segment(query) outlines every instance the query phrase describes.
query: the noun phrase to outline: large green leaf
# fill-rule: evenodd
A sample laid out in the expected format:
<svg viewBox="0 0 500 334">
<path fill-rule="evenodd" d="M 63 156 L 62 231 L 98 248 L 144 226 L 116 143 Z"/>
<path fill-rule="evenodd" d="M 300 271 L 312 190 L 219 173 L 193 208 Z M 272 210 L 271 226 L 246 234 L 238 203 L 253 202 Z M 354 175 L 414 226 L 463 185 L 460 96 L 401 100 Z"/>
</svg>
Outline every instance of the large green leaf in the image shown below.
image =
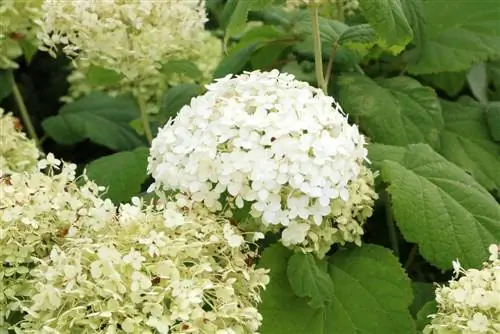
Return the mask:
<svg viewBox="0 0 500 334">
<path fill-rule="evenodd" d="M 441 104 L 445 121 L 445 128 L 441 135 L 441 146 L 440 153 L 449 160 L 458 165 L 468 172 L 481 184 L 490 191 L 495 189 L 500 190 L 500 145 L 496 143 L 492 140 L 488 126 L 487 114 L 482 106 L 478 103 L 455 103 L 442 100 Z"/>
<path fill-rule="evenodd" d="M 488 104 L 488 87 L 487 68 L 485 63 L 481 62 L 476 64 L 470 68 L 467 74 L 467 80 L 470 89 L 476 99 L 480 102 L 484 104 Z"/>
<path fill-rule="evenodd" d="M 220 78 L 225 76 L 229 74 L 237 74 L 242 71 L 250 60 L 251 55 L 257 48 L 257 43 L 255 43 L 247 46 L 232 53 L 231 53 L 224 57 L 215 70 L 213 75 L 214 79 Z"/>
<path fill-rule="evenodd" d="M 460 72 L 442 72 L 435 74 L 427 74 L 420 76 L 423 81 L 431 85 L 436 88 L 443 90 L 447 94 L 452 97 L 456 96 L 464 87 L 466 82 L 466 77 L 467 73 L 464 71 Z"/>
<path fill-rule="evenodd" d="M 295 294 L 300 297 L 310 297 L 311 299 L 308 305 L 312 308 L 316 309 L 322 307 L 327 303 L 332 301 L 334 290 L 333 284 L 326 270 L 326 264 L 325 260 L 317 260 L 312 254 L 296 253 L 290 258 L 288 263 L 287 274 L 290 285 Z"/>
<path fill-rule="evenodd" d="M 375 142 L 379 143 L 403 146 L 413 143 L 425 142 L 435 147 L 439 147 L 439 134 L 443 126 L 443 122 L 439 102 L 435 93 L 431 88 L 422 86 L 418 81 L 407 77 L 397 77 L 389 79 L 373 80 L 366 76 L 355 74 L 347 74 L 339 77 L 338 82 L 340 88 L 338 98 L 345 112 L 351 116 Z"/>
<path fill-rule="evenodd" d="M 359 7 L 363 16 L 379 35 L 381 40 L 385 46 L 384 48 L 395 54 L 400 53 L 412 39 L 413 33 L 407 18 L 406 19 L 405 11 L 400 0 L 359 0 Z"/>
<path fill-rule="evenodd" d="M 98 185 L 107 187 L 106 197 L 117 203 L 129 201 L 131 197 L 140 193 L 141 187 L 147 176 L 147 165 L 148 149 L 143 146 L 132 151 L 121 152 L 117 153 L 97 159 L 88 164 L 86 169 L 87 175 L 90 179 L 95 181 Z"/>
<path fill-rule="evenodd" d="M 112 85 L 117 84 L 124 78 L 124 75 L 120 73 L 113 70 L 93 65 L 92 64 L 86 72 L 85 76 L 88 84 L 95 86 L 108 86 Z"/>
<path fill-rule="evenodd" d="M 135 100 L 128 96 L 112 97 L 102 93 L 95 92 L 72 103 L 66 105 L 61 108 L 58 115 L 47 118 L 42 125 L 47 134 L 57 142 L 68 145 L 77 143 L 87 138 L 96 143 L 114 150 L 129 150 L 145 144 L 144 139 L 138 135 L 129 123 L 140 117 L 139 109 Z"/>
<path fill-rule="evenodd" d="M 417 282 L 413 282 L 412 287 L 414 298 L 410 310 L 411 313 L 414 318 L 417 318 L 418 313 L 426 303 L 435 299 L 435 289 L 436 289 L 435 285 L 431 283 Z"/>
<path fill-rule="evenodd" d="M 500 142 L 500 102 L 493 102 L 488 105 L 487 117 L 488 125 L 490 132 L 491 136 L 495 141 Z"/>
<path fill-rule="evenodd" d="M 334 286 L 333 301 L 324 308 L 312 309 L 307 306 L 307 299 L 297 297 L 289 285 L 287 278 L 287 262 L 293 253 L 281 246 L 275 245 L 265 249 L 259 267 L 269 268 L 271 281 L 266 290 L 262 293 L 263 303 L 259 306 L 263 317 L 262 334 L 313 334 L 317 333 L 340 334 L 376 334 L 399 333 L 410 334 L 416 332 L 408 308 L 412 299 L 412 293 L 410 283 L 396 258 L 387 249 L 372 245 L 336 252 L 329 260 L 328 272 Z"/>
<path fill-rule="evenodd" d="M 409 145 L 403 161 L 393 161 L 389 158 L 383 162 L 380 172 L 382 180 L 388 184 L 388 190 L 395 220 L 405 239 L 410 242 L 418 243 L 421 255 L 432 264 L 442 269 L 451 269 L 452 261 L 458 258 L 467 267 L 479 267 L 487 256 L 488 245 L 500 241 L 500 207 L 493 197 L 479 184 L 459 167 L 453 164 L 424 144 Z"/>
<path fill-rule="evenodd" d="M 185 105 L 189 104 L 192 98 L 199 95 L 203 90 L 202 86 L 195 84 L 181 84 L 168 89 L 165 93 L 163 97 L 160 111 L 158 116 L 158 120 L 161 126 L 162 125 L 171 118 L 175 117 L 180 109 Z"/>
<path fill-rule="evenodd" d="M 424 8 L 427 24 L 425 29 L 426 41 L 418 60 L 408 66 L 408 71 L 414 74 L 435 73 L 444 71 L 455 72 L 466 70 L 475 63 L 500 57 L 500 26 L 499 22 L 500 12 L 500 3 L 495 1 L 453 0 L 455 1 L 424 1 Z"/>
<path fill-rule="evenodd" d="M 413 32 L 413 39 L 412 44 L 414 44 L 415 48 L 413 51 L 413 55 L 417 57 L 419 56 L 426 38 L 425 33 L 425 29 L 426 21 L 423 6 L 423 0 L 403 0 L 401 4 L 406 17 Z"/>
</svg>

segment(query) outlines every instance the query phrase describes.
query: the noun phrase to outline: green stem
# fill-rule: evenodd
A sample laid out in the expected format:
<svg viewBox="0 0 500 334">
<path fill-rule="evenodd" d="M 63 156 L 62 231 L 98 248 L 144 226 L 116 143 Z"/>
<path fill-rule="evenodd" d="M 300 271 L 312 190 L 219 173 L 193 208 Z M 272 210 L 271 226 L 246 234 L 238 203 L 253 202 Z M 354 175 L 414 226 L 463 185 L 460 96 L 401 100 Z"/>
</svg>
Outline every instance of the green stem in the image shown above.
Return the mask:
<svg viewBox="0 0 500 334">
<path fill-rule="evenodd" d="M 393 250 L 396 256 L 399 257 L 399 246 L 398 239 L 396 231 L 395 223 L 394 223 L 392 211 L 388 194 L 386 194 L 385 199 L 386 222 L 388 230 L 390 243 L 391 243 L 391 247 Z"/>
<path fill-rule="evenodd" d="M 414 244 L 409 254 L 406 262 L 404 267 L 407 271 L 413 262 L 418 252 L 418 245 L 416 244 Z"/>
<path fill-rule="evenodd" d="M 11 79 L 12 83 L 12 90 L 14 97 L 16 103 L 28 135 L 32 139 L 35 141 L 37 146 L 41 149 L 40 142 L 33 125 L 29 114 L 25 104 L 23 100 L 23 97 L 21 93 L 13 75 Z"/>
<path fill-rule="evenodd" d="M 336 42 L 335 42 L 332 48 L 332 51 L 329 58 L 329 62 L 328 62 L 324 81 L 325 79 L 326 86 L 329 83 L 333 69 L 333 64 L 336 52 L 338 46 Z"/>
<path fill-rule="evenodd" d="M 327 87 L 326 83 L 324 79 L 323 68 L 323 63 L 321 45 L 321 40 L 320 35 L 319 24 L 318 5 L 311 5 L 310 9 L 311 11 L 312 30 L 313 36 L 314 45 L 315 65 L 317 83 L 319 88 L 322 89 L 325 94 L 327 94 Z"/>
<path fill-rule="evenodd" d="M 149 119 L 146 108 L 146 105 L 142 97 L 138 97 L 138 102 L 140 110 L 142 124 L 147 139 L 150 145 L 152 142 L 153 138 L 149 122 Z"/>
<path fill-rule="evenodd" d="M 337 15 L 338 21 L 343 22 L 344 22 L 345 18 L 344 15 L 344 11 L 343 4 L 344 6 L 343 0 L 337 0 L 336 3 L 337 11 Z"/>
</svg>

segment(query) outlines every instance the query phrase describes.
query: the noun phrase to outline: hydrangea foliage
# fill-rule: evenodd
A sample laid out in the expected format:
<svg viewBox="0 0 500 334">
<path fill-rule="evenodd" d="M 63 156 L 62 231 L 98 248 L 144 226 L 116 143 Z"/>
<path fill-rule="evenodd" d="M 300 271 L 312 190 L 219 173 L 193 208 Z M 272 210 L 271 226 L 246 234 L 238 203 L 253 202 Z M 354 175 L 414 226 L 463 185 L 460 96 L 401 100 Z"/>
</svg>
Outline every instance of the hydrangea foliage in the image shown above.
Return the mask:
<svg viewBox="0 0 500 334">
<path fill-rule="evenodd" d="M 36 143 L 32 140 L 28 139 L 25 133 L 21 131 L 22 126 L 19 119 L 13 117 L 11 113 L 5 113 L 4 109 L 0 108 L 0 173 L 7 174 L 15 172 L 21 172 L 35 169 L 40 153 L 36 146 Z"/>
<path fill-rule="evenodd" d="M 490 254 L 489 261 L 485 263 L 481 269 L 463 269 L 458 260 L 453 263 L 456 278 L 450 281 L 448 286 L 439 286 L 436 290 L 436 301 L 438 305 L 438 313 L 432 316 L 432 322 L 424 329 L 424 334 L 448 334 L 469 333 L 474 334 L 479 333 L 492 334 L 500 332 L 500 272 L 499 245 L 494 244 L 489 247 Z"/>
<path fill-rule="evenodd" d="M 251 203 L 251 215 L 261 221 L 263 228 L 283 227 L 282 244 L 316 251 L 321 256 L 332 243 L 354 242 L 360 244 L 364 220 L 371 215 L 371 206 L 376 195 L 372 189 L 373 178 L 370 171 L 362 166 L 367 156 L 364 137 L 359 133 L 357 126 L 349 124 L 341 108 L 332 97 L 326 96 L 318 89 L 297 80 L 291 75 L 274 70 L 270 72 L 257 71 L 233 77 L 229 75 L 207 86 L 207 93 L 192 100 L 190 105 L 183 107 L 175 119 L 169 121 L 159 132 L 152 144 L 148 167 L 158 189 L 179 190 L 195 202 L 201 202 L 213 211 L 223 210 L 222 195 L 226 195 L 227 202 L 233 207 L 242 208 L 246 202 Z"/>
</svg>

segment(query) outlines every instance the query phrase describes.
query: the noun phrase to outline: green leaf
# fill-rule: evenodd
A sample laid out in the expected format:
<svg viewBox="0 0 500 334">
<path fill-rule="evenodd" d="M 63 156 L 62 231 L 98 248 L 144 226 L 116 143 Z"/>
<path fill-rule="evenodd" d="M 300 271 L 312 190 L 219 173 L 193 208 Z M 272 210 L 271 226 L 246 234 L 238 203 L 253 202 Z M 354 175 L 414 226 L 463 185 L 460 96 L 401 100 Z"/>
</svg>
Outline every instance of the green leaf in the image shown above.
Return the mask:
<svg viewBox="0 0 500 334">
<path fill-rule="evenodd" d="M 472 67 L 467 74 L 467 80 L 470 88 L 474 96 L 480 102 L 484 104 L 488 104 L 488 98 L 487 94 L 488 90 L 488 84 L 486 64 L 482 62 L 483 63 L 478 63 L 473 66 Z"/>
<path fill-rule="evenodd" d="M 443 72 L 435 74 L 430 74 L 422 75 L 421 77 L 423 81 L 437 88 L 442 90 L 451 97 L 455 96 L 464 88 L 466 81 L 466 72 Z"/>
<path fill-rule="evenodd" d="M 273 68 L 278 59 L 282 58 L 286 51 L 290 49 L 290 43 L 271 43 L 262 47 L 253 54 L 251 58 L 251 62 L 252 68 L 257 69 L 266 69 Z"/>
<path fill-rule="evenodd" d="M 405 239 L 409 242 L 418 243 L 421 255 L 430 263 L 441 269 L 451 269 L 453 260 L 459 258 L 461 263 L 467 267 L 479 267 L 487 256 L 487 250 L 490 244 L 500 240 L 500 207 L 493 197 L 469 175 L 460 168 L 435 152 L 428 145 L 422 144 L 409 145 L 403 161 L 393 161 L 389 158 L 383 162 L 380 172 L 382 180 L 389 185 L 387 189 L 391 197 L 392 210 L 397 224 Z"/>
<path fill-rule="evenodd" d="M 439 147 L 439 135 L 443 125 L 440 105 L 434 90 L 423 86 L 417 81 L 408 77 L 398 77 L 387 79 L 382 79 L 375 81 L 366 76 L 357 74 L 346 74 L 338 77 L 339 92 L 337 97 L 345 112 L 349 114 L 374 141 L 378 143 L 403 146 L 413 143 L 425 142 L 435 147 Z"/>
<path fill-rule="evenodd" d="M 389 145 L 374 143 L 370 143 L 368 146 L 368 156 L 374 168 L 380 169 L 381 165 L 384 160 L 390 160 L 398 162 L 402 162 L 406 154 L 406 147 Z"/>
<path fill-rule="evenodd" d="M 0 70 L 0 102 L 5 98 L 12 94 L 12 72 L 9 70 Z"/>
<path fill-rule="evenodd" d="M 435 288 L 434 284 L 430 283 L 416 282 L 412 282 L 412 288 L 414 297 L 413 302 L 410 308 L 411 315 L 415 318 L 417 318 L 418 313 L 426 303 L 435 299 Z"/>
<path fill-rule="evenodd" d="M 250 10 L 258 10 L 262 9 L 272 2 L 271 0 L 254 0 L 250 1 L 246 0 L 237 0 L 236 5 L 229 20 L 229 22 L 226 28 L 226 40 L 231 37 L 239 34 L 243 32 L 245 28 L 248 16 Z"/>
<path fill-rule="evenodd" d="M 162 125 L 167 122 L 170 118 L 174 118 L 183 106 L 189 104 L 192 98 L 199 95 L 203 91 L 203 87 L 199 85 L 195 84 L 181 84 L 168 89 L 165 93 L 163 97 L 160 111 L 158 116 L 158 120 L 161 126 Z"/>
<path fill-rule="evenodd" d="M 441 135 L 441 147 L 440 151 L 442 155 L 468 172 L 482 185 L 490 191 L 496 189 L 500 189 L 500 145 L 492 141 L 488 127 L 487 114 L 484 109 L 484 107 L 477 103 L 469 104 L 449 102 L 443 100 L 441 102 L 445 124 L 445 128 Z"/>
<path fill-rule="evenodd" d="M 47 134 L 57 142 L 68 145 L 75 144 L 88 138 L 93 142 L 114 150 L 130 150 L 145 145 L 144 139 L 138 135 L 129 123 L 138 118 L 140 114 L 136 101 L 132 98 L 128 96 L 111 97 L 103 93 L 95 92 L 72 103 L 66 105 L 61 108 L 57 116 L 52 116 L 43 121 L 42 125 Z"/>
<path fill-rule="evenodd" d="M 29 64 L 37 52 L 38 50 L 38 46 L 33 43 L 28 39 L 19 39 L 18 41 L 24 56 L 26 62 Z"/>
<path fill-rule="evenodd" d="M 359 25 L 352 26 L 343 31 L 338 40 L 338 44 L 347 48 L 352 49 L 358 51 L 363 54 L 366 54 L 372 47 L 376 45 L 377 41 L 377 35 L 374 29 L 370 25 L 366 24 L 361 24 Z"/>
<path fill-rule="evenodd" d="M 362 14 L 371 26 L 375 29 L 386 48 L 394 54 L 399 54 L 412 39 L 413 33 L 400 0 L 359 0 L 359 7 Z"/>
<path fill-rule="evenodd" d="M 406 0 L 401 2 L 402 7 L 409 24 L 413 32 L 413 39 L 412 43 L 417 47 L 413 50 L 413 56 L 419 57 L 426 37 L 425 34 L 425 29 L 426 21 L 423 6 L 423 0 Z"/>
<path fill-rule="evenodd" d="M 495 141 L 500 142 L 500 102 L 493 102 L 489 104 L 488 108 L 487 117 L 488 125 L 490 132 L 491 136 Z"/>
<path fill-rule="evenodd" d="M 422 331 L 431 320 L 428 316 L 437 313 L 437 304 L 435 300 L 426 303 L 419 312 L 418 311 L 416 322 L 418 332 Z"/>
<path fill-rule="evenodd" d="M 306 72 L 302 66 L 296 61 L 294 61 L 286 64 L 281 70 L 281 72 L 286 73 L 293 74 L 297 80 L 304 81 L 305 81 L 311 84 L 316 84 L 316 77 L 314 71 L 312 71 Z"/>
<path fill-rule="evenodd" d="M 99 185 L 107 187 L 106 198 L 110 199 L 115 203 L 126 202 L 130 200 L 132 196 L 140 194 L 141 186 L 147 177 L 147 161 L 149 150 L 143 146 L 132 151 L 121 152 L 106 156 L 93 161 L 87 165 L 86 172 L 88 177 Z"/>
<path fill-rule="evenodd" d="M 487 62 L 488 82 L 492 82 L 496 89 L 500 91 L 500 60 L 496 60 L 498 61 Z"/>
<path fill-rule="evenodd" d="M 163 73 L 169 75 L 173 73 L 177 73 L 185 75 L 191 78 L 198 79 L 203 75 L 199 68 L 193 62 L 186 60 L 172 60 L 162 64 L 162 68 L 161 69 Z"/>
<path fill-rule="evenodd" d="M 314 309 L 307 307 L 307 299 L 296 296 L 287 280 L 287 262 L 294 253 L 278 245 L 273 245 L 263 252 L 259 267 L 269 268 L 271 281 L 262 295 L 263 301 L 260 305 L 260 311 L 263 315 L 262 334 L 305 334 L 318 333 L 341 334 L 362 334 L 415 333 L 414 325 L 408 310 L 412 297 L 410 282 L 396 258 L 387 249 L 372 245 L 336 252 L 329 260 L 328 272 L 334 286 L 333 301 L 324 308 Z"/>
<path fill-rule="evenodd" d="M 93 65 L 91 65 L 85 75 L 87 81 L 90 85 L 97 86 L 108 86 L 113 85 L 119 83 L 123 79 L 124 75 L 113 70 Z"/>
<path fill-rule="evenodd" d="M 296 253 L 290 258 L 288 263 L 287 274 L 290 285 L 295 294 L 300 297 L 310 297 L 311 301 L 307 304 L 314 309 L 324 307 L 327 302 L 332 302 L 334 290 L 333 284 L 326 270 L 327 263 L 323 260 L 317 260 L 312 254 Z"/>
<path fill-rule="evenodd" d="M 244 69 L 246 65 L 249 61 L 252 54 L 257 47 L 256 43 L 247 46 L 224 57 L 214 72 L 214 79 L 223 77 L 229 74 L 236 74 L 240 72 Z"/>
<path fill-rule="evenodd" d="M 420 56 L 416 62 L 409 64 L 408 71 L 413 74 L 435 73 L 444 71 L 457 72 L 469 69 L 473 64 L 500 56 L 500 25 L 498 21 L 500 14 L 500 5 L 487 1 L 453 0 L 455 1 L 424 1 L 424 9 L 427 22 L 425 31 L 426 39 Z"/>
</svg>

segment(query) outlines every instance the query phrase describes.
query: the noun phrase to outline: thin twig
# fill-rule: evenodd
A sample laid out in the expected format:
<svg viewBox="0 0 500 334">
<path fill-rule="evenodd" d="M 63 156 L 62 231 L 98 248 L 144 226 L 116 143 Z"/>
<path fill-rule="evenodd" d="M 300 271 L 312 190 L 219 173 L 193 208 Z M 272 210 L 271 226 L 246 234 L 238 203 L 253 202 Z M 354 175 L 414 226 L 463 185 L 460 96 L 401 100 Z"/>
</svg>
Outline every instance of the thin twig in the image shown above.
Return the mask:
<svg viewBox="0 0 500 334">
<path fill-rule="evenodd" d="M 326 71 L 324 80 L 327 85 L 329 83 L 333 69 L 334 57 L 335 59 L 336 51 L 338 46 L 337 43 L 334 43 L 332 49 L 332 51 L 330 55 L 329 60 Z"/>
<path fill-rule="evenodd" d="M 149 118 L 147 112 L 145 103 L 143 99 L 144 98 L 137 96 L 141 117 L 141 119 L 144 131 L 147 139 L 150 145 L 152 142 L 153 138 L 149 122 Z"/>
<path fill-rule="evenodd" d="M 386 192 L 385 198 L 385 202 L 386 222 L 387 226 L 389 235 L 389 239 L 391 244 L 391 248 L 392 248 L 396 256 L 399 258 L 399 244 L 397 236 L 396 229 L 394 221 L 391 207 L 389 197 L 389 196 Z"/>
<path fill-rule="evenodd" d="M 324 80 L 323 67 L 323 63 L 321 45 L 321 37 L 320 35 L 319 24 L 318 5 L 314 4 L 310 6 L 311 16 L 312 29 L 314 45 L 315 65 L 317 83 L 319 88 L 322 89 L 325 94 L 327 94 L 327 88 L 326 84 Z"/>
<path fill-rule="evenodd" d="M 404 266 L 404 267 L 407 271 L 413 262 L 418 252 L 418 245 L 416 244 L 414 244 L 409 254 L 406 262 Z"/>
<path fill-rule="evenodd" d="M 23 100 L 23 97 L 21 93 L 13 75 L 12 75 L 11 79 L 12 89 L 13 95 L 22 119 L 24 126 L 29 137 L 35 141 L 37 146 L 41 149 L 40 141 L 37 135 L 25 104 Z"/>
</svg>

